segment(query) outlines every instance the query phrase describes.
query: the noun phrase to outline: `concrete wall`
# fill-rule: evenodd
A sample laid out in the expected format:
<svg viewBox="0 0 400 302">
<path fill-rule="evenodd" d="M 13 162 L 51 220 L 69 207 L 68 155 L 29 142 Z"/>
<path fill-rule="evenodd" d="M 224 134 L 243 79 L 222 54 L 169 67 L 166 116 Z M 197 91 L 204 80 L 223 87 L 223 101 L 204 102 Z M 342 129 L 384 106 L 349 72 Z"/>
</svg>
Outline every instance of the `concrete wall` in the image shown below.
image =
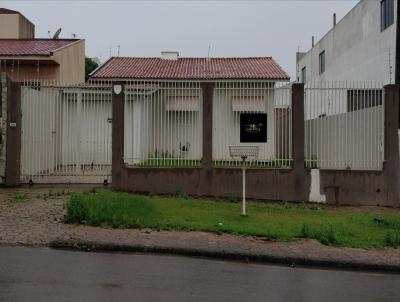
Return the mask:
<svg viewBox="0 0 400 302">
<path fill-rule="evenodd" d="M 301 81 L 301 72 L 302 68 L 306 67 L 307 73 L 306 77 L 308 81 L 344 80 L 353 81 L 378 81 L 387 84 L 394 83 L 395 75 L 396 39 L 396 19 L 397 1 L 395 1 L 395 23 L 382 32 L 381 31 L 380 1 L 362 0 L 351 11 L 308 52 L 297 62 L 297 76 Z M 326 70 L 324 74 L 319 75 L 319 54 L 325 50 L 326 62 Z"/>
<path fill-rule="evenodd" d="M 20 14 L 0 14 L 0 39 L 33 39 L 35 35 L 35 27 L 30 21 Z"/>
</svg>

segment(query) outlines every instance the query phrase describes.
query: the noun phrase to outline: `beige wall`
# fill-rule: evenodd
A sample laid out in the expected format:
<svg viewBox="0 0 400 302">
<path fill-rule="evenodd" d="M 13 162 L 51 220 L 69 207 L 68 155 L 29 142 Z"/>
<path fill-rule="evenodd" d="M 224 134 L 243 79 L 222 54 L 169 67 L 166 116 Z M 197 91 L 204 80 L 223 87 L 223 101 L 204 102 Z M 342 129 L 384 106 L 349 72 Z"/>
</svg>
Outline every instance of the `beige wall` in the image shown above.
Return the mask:
<svg viewBox="0 0 400 302">
<path fill-rule="evenodd" d="M 20 15 L 19 22 L 19 38 L 22 39 L 31 39 L 35 38 L 35 27 L 33 23 L 32 23 L 27 19 L 25 17 Z"/>
<path fill-rule="evenodd" d="M 17 14 L 0 14 L 0 38 L 5 39 L 15 39 L 19 38 L 20 16 Z"/>
<path fill-rule="evenodd" d="M 64 84 L 74 84 L 81 83 L 85 82 L 85 40 L 81 40 L 76 43 L 60 50 L 54 53 L 54 57 L 55 61 L 59 63 L 60 67 L 59 74 L 59 81 Z"/>
<path fill-rule="evenodd" d="M 27 19 L 23 16 L 19 14 L 0 14 L 0 39 L 34 39 L 34 25 Z"/>
</svg>

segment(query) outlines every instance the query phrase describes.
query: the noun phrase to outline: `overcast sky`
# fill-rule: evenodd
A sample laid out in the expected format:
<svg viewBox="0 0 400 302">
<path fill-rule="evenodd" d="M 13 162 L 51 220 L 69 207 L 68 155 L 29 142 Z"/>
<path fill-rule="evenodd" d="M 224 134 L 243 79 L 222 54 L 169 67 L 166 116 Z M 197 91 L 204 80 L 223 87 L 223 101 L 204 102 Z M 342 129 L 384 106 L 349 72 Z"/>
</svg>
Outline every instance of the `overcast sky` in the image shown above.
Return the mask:
<svg viewBox="0 0 400 302">
<path fill-rule="evenodd" d="M 59 27 L 63 27 L 61 38 L 71 38 L 74 33 L 79 38 L 86 39 L 86 56 L 97 57 L 104 62 L 110 55 L 110 49 L 113 56 L 117 55 L 117 46 L 120 45 L 120 56 L 158 56 L 162 50 L 178 50 L 181 56 L 189 57 L 198 56 L 207 56 L 210 45 L 211 56 L 271 56 L 294 78 L 296 70 L 295 54 L 299 46 L 301 51 L 307 51 L 311 45 L 311 36 L 315 35 L 318 41 L 332 26 L 332 16 L 335 11 L 340 19 L 359 1 L 347 0 L 328 1 L 323 0 L 305 1 L 300 0 L 258 1 L 192 1 L 188 0 L 174 1 L 58 1 L 6 1 L 0 0 L 0 7 L 18 10 L 36 25 L 36 37 L 48 37 L 48 30 L 53 34 Z"/>
</svg>

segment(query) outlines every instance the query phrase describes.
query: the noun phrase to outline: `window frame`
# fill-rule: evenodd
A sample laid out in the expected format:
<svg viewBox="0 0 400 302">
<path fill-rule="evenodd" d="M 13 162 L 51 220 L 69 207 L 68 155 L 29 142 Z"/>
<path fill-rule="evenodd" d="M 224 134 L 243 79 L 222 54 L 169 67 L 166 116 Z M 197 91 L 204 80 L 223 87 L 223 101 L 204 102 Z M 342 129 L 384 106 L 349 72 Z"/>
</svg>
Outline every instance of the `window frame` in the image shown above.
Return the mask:
<svg viewBox="0 0 400 302">
<path fill-rule="evenodd" d="M 394 24 L 394 20 L 395 18 L 394 13 L 394 9 L 395 5 L 394 4 L 394 0 L 381 0 L 380 4 L 381 28 L 381 32 L 385 31 L 388 28 Z"/>
<path fill-rule="evenodd" d="M 320 51 L 319 58 L 319 73 L 320 75 L 324 73 L 325 73 L 326 69 L 326 53 L 324 49 L 321 53 Z"/>
</svg>

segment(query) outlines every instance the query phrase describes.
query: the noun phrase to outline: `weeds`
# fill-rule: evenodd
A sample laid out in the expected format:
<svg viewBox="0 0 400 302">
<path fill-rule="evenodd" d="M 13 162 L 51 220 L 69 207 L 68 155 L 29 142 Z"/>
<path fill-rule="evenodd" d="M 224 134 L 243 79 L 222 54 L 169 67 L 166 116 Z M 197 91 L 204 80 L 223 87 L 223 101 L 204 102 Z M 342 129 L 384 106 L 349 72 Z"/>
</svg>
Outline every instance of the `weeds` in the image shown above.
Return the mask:
<svg viewBox="0 0 400 302">
<path fill-rule="evenodd" d="M 24 202 L 28 200 L 27 193 L 18 193 L 16 194 L 9 199 L 10 202 L 15 203 Z"/>
</svg>

